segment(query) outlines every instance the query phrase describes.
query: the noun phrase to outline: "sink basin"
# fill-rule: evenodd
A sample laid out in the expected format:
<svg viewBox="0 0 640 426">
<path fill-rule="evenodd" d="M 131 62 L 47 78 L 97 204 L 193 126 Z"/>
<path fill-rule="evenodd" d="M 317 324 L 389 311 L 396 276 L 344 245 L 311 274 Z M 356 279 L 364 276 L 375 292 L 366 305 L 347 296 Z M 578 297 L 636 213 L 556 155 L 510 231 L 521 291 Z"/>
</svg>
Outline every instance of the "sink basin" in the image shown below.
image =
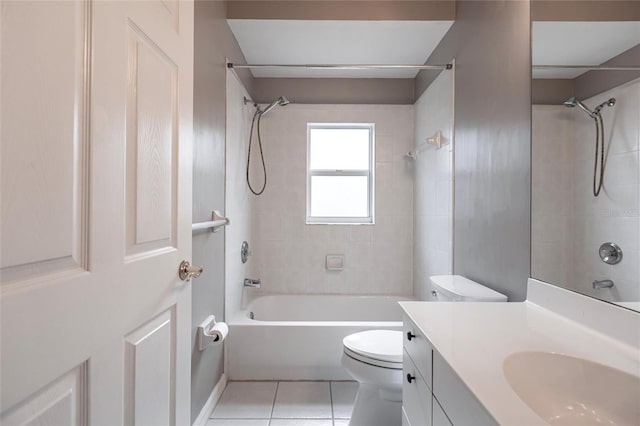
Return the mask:
<svg viewBox="0 0 640 426">
<path fill-rule="evenodd" d="M 640 378 L 595 362 L 560 354 L 544 352 L 518 352 L 507 357 L 503 364 L 504 373 L 510 385 L 521 400 L 549 424 L 573 426 L 594 425 L 640 425 Z"/>
</svg>

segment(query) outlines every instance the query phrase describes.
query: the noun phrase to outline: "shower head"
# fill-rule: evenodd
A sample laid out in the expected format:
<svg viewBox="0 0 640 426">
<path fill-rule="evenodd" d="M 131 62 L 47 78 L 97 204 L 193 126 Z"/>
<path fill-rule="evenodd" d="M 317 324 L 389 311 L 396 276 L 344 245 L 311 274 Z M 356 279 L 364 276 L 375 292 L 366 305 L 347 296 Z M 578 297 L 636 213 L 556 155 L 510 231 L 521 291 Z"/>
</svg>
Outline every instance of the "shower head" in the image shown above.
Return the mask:
<svg viewBox="0 0 640 426">
<path fill-rule="evenodd" d="M 280 96 L 280 97 L 267 106 L 264 110 L 258 112 L 263 116 L 273 109 L 277 105 L 281 106 L 285 106 L 289 104 L 290 102 L 286 97 L 282 96 Z"/>
<path fill-rule="evenodd" d="M 575 98 L 577 97 L 571 97 L 562 103 L 564 106 L 572 108 L 577 106 L 588 114 L 591 118 L 595 118 L 597 114 L 592 111 L 587 107 L 580 101 Z"/>
</svg>

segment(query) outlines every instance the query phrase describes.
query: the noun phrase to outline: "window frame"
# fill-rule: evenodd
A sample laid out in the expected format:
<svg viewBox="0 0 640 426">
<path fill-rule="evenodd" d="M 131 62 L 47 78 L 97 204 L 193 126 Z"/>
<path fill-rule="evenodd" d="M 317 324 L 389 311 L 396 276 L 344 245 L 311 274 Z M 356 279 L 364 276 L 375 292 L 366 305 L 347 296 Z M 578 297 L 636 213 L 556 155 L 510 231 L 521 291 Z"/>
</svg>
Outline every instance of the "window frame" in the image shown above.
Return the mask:
<svg viewBox="0 0 640 426">
<path fill-rule="evenodd" d="M 343 225 L 371 225 L 375 224 L 374 205 L 375 207 L 375 123 L 337 123 L 315 122 L 307 122 L 307 158 L 306 171 L 307 177 L 306 200 L 306 224 Z M 311 157 L 311 131 L 315 129 L 367 129 L 369 132 L 369 170 L 357 170 L 353 169 L 339 170 L 323 169 L 311 170 L 310 165 Z M 349 217 L 325 216 L 311 216 L 311 181 L 313 176 L 366 176 L 368 179 L 367 216 Z"/>
</svg>

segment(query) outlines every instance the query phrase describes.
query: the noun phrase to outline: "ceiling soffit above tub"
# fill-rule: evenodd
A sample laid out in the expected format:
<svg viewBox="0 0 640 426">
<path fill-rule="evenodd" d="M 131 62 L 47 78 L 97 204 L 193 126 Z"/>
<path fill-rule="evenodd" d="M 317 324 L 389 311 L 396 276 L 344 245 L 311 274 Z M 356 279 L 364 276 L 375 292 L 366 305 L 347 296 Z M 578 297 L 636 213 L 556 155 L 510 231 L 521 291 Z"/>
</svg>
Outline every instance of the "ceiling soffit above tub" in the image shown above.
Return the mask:
<svg viewBox="0 0 640 426">
<path fill-rule="evenodd" d="M 640 22 L 532 22 L 532 65 L 600 65 L 639 44 L 640 38 Z M 583 69 L 559 69 L 533 70 L 533 79 L 573 79 L 589 70 Z M 562 43 L 557 42 L 562 39 Z"/>
<path fill-rule="evenodd" d="M 227 18 L 231 20 L 251 20 L 348 21 L 454 21 L 456 13 L 456 0 L 373 0 L 339 0 L 282 0 L 278 1 L 264 0 L 255 1 L 239 0 L 228 0 L 226 4 Z M 322 74 L 321 78 L 251 78 L 251 95 L 258 101 L 268 102 L 275 87 L 284 89 L 294 103 L 369 103 L 392 104 L 413 104 L 415 100 L 414 92 L 415 80 L 412 76 L 408 78 L 363 78 L 352 71 L 347 79 L 334 75 Z M 252 76 L 251 71 L 238 69 Z M 431 52 L 425 52 L 424 57 L 428 56 Z M 308 72 L 302 77 L 309 77 Z M 254 61 L 248 59 L 245 63 Z"/>
<path fill-rule="evenodd" d="M 617 67 L 632 67 L 640 64 L 640 2 L 637 2 L 637 12 L 626 15 L 626 19 L 598 22 L 595 13 L 581 18 L 591 17 L 590 21 L 577 19 L 561 21 L 562 16 L 554 21 L 548 16 L 541 21 L 532 21 L 532 100 L 534 104 L 558 105 L 571 96 L 581 99 L 587 98 L 640 77 L 640 70 L 636 71 L 605 72 L 586 68 L 558 68 L 536 69 L 535 65 L 559 65 Z M 626 10 L 624 6 L 627 2 L 617 2 L 611 9 L 617 13 Z"/>
<path fill-rule="evenodd" d="M 428 58 L 452 25 L 454 21 L 388 21 L 290 20 L 228 19 L 229 24 L 248 63 L 255 64 L 423 64 Z M 251 70 L 255 78 L 414 78 L 418 71 L 414 69 L 398 69 L 322 70 L 268 68 Z"/>
</svg>

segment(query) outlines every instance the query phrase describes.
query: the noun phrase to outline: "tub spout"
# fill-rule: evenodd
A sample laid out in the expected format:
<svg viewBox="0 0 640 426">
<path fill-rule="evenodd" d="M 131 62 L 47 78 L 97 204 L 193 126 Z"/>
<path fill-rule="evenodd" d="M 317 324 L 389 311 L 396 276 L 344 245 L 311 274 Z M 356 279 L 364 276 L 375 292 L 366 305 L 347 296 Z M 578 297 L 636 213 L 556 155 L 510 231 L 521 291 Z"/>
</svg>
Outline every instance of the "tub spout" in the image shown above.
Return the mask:
<svg viewBox="0 0 640 426">
<path fill-rule="evenodd" d="M 250 287 L 257 288 L 261 288 L 261 280 L 259 279 L 255 279 L 245 278 L 244 281 L 244 287 Z"/>
<path fill-rule="evenodd" d="M 597 280 L 593 281 L 592 285 L 594 289 L 609 288 L 613 287 L 615 283 L 611 280 L 607 279 L 604 280 Z"/>
</svg>

